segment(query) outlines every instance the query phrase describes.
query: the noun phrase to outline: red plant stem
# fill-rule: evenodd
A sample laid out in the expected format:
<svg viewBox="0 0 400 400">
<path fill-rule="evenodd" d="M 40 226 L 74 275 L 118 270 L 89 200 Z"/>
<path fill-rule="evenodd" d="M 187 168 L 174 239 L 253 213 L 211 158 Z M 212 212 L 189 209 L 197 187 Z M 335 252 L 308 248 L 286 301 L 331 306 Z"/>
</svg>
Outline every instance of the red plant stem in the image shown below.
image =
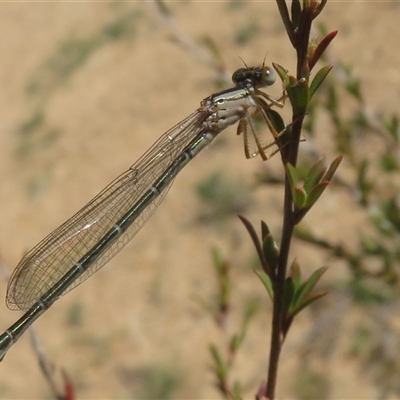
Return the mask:
<svg viewBox="0 0 400 400">
<path fill-rule="evenodd" d="M 290 247 L 294 226 L 292 220 L 293 211 L 292 210 L 292 201 L 289 181 L 286 177 L 285 184 L 284 219 L 282 237 L 278 269 L 276 279 L 274 283 L 274 292 L 273 315 L 272 325 L 271 346 L 266 393 L 266 397 L 271 400 L 274 400 L 279 361 L 282 344 L 284 338 L 282 334 L 284 295 L 284 287 Z"/>
<path fill-rule="evenodd" d="M 276 278 L 273 282 L 274 294 L 272 327 L 271 342 L 267 384 L 265 392 L 265 397 L 269 400 L 274 400 L 275 394 L 280 354 L 286 332 L 283 332 L 284 290 L 288 261 L 290 248 L 294 227 L 293 204 L 290 185 L 287 175 L 285 178 L 285 192 L 283 212 L 284 216 L 278 267 Z M 312 20 L 312 16 L 311 9 L 303 9 L 299 27 L 297 27 L 297 31 L 293 30 L 285 1 L 280 0 L 276 0 L 280 12 L 291 41 L 296 50 L 297 56 L 297 79 L 299 80 L 304 77 L 308 77 L 309 73 L 307 59 L 307 51 Z M 291 144 L 282 150 L 282 160 L 284 164 L 290 163 L 296 167 L 299 146 L 304 115 L 293 115 L 292 124 L 292 139 Z"/>
</svg>

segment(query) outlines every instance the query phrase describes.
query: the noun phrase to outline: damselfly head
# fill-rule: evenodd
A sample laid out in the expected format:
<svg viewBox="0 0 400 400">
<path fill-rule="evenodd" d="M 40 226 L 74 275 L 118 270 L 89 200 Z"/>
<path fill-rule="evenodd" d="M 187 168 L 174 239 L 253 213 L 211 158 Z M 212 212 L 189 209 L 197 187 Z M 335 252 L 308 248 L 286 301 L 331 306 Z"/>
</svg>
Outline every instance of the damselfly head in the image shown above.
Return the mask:
<svg viewBox="0 0 400 400">
<path fill-rule="evenodd" d="M 257 89 L 263 87 L 270 86 L 274 84 L 276 79 L 276 74 L 274 70 L 270 67 L 263 64 L 261 67 L 249 67 L 241 68 L 235 71 L 232 76 L 232 80 L 234 84 L 239 85 L 244 85 L 249 82 L 253 87 Z"/>
</svg>

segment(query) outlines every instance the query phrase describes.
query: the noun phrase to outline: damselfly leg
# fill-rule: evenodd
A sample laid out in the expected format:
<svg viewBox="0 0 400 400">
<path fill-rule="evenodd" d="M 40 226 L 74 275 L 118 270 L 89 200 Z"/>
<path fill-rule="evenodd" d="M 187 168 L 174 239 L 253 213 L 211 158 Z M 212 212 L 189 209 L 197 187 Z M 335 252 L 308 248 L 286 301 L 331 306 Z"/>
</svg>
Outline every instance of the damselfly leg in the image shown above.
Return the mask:
<svg viewBox="0 0 400 400">
<path fill-rule="evenodd" d="M 237 132 L 238 135 L 242 134 L 244 142 L 244 149 L 246 158 L 252 158 L 260 154 L 263 160 L 267 160 L 277 153 L 280 147 L 279 139 L 285 133 L 286 129 L 277 131 L 269 115 L 273 111 L 272 107 L 284 108 L 286 93 L 284 87 L 280 98 L 276 98 L 260 90 L 260 89 L 275 83 L 276 79 L 276 75 L 275 71 L 263 63 L 261 67 L 249 67 L 241 68 L 235 71 L 232 76 L 233 82 L 237 85 L 248 89 L 253 93 L 256 106 L 252 112 L 249 111 L 239 122 Z M 261 115 L 273 137 L 272 141 L 265 143 L 257 129 L 254 123 L 254 118 L 257 114 Z"/>
</svg>

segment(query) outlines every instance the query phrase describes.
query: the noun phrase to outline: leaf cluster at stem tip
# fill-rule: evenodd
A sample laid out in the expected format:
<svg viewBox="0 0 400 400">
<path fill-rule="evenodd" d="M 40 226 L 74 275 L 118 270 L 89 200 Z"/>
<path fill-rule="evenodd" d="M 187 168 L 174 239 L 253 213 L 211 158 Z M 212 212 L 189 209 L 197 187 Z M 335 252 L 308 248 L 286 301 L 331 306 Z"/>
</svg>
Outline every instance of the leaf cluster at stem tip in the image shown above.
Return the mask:
<svg viewBox="0 0 400 400">
<path fill-rule="evenodd" d="M 324 157 L 319 160 L 310 168 L 301 188 L 298 181 L 298 170 L 292 165 L 290 163 L 286 164 L 286 173 L 289 180 L 294 207 L 294 224 L 298 224 L 319 198 L 331 181 L 337 169 L 341 162 L 343 157 L 339 155 L 331 164 L 328 169 L 325 165 L 325 159 Z"/>
</svg>

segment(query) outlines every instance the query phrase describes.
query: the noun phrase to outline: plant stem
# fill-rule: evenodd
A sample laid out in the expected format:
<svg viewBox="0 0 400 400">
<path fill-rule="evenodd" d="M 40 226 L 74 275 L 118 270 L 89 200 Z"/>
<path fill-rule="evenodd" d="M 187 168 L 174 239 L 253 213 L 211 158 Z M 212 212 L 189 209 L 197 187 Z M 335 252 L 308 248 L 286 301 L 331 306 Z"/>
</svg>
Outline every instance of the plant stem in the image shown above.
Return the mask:
<svg viewBox="0 0 400 400">
<path fill-rule="evenodd" d="M 267 383 L 265 395 L 267 399 L 273 400 L 275 396 L 275 392 L 280 355 L 282 346 L 287 332 L 283 332 L 284 304 L 284 292 L 287 269 L 290 247 L 294 229 L 293 204 L 289 179 L 285 175 L 285 189 L 283 213 L 283 225 L 278 267 L 277 274 L 273 280 L 274 292 L 271 344 Z M 303 24 L 299 28 L 301 35 L 294 33 L 293 26 L 289 20 L 288 10 L 284 1 L 277 0 L 277 4 L 291 41 L 297 52 L 297 79 L 300 80 L 307 72 L 307 49 L 312 18 L 306 18 L 302 19 Z M 289 146 L 282 149 L 282 161 L 285 166 L 288 162 L 296 167 L 302 127 L 304 115 L 293 115 L 292 124 L 292 140 Z"/>
<path fill-rule="evenodd" d="M 274 282 L 274 292 L 273 315 L 270 353 L 268 375 L 266 391 L 266 397 L 271 400 L 274 400 L 279 361 L 281 349 L 284 339 L 282 330 L 284 298 L 284 287 L 290 247 L 294 226 L 292 222 L 292 201 L 289 181 L 286 176 L 285 183 L 284 216 L 283 228 L 280 252 L 279 263 L 276 278 Z"/>
</svg>

